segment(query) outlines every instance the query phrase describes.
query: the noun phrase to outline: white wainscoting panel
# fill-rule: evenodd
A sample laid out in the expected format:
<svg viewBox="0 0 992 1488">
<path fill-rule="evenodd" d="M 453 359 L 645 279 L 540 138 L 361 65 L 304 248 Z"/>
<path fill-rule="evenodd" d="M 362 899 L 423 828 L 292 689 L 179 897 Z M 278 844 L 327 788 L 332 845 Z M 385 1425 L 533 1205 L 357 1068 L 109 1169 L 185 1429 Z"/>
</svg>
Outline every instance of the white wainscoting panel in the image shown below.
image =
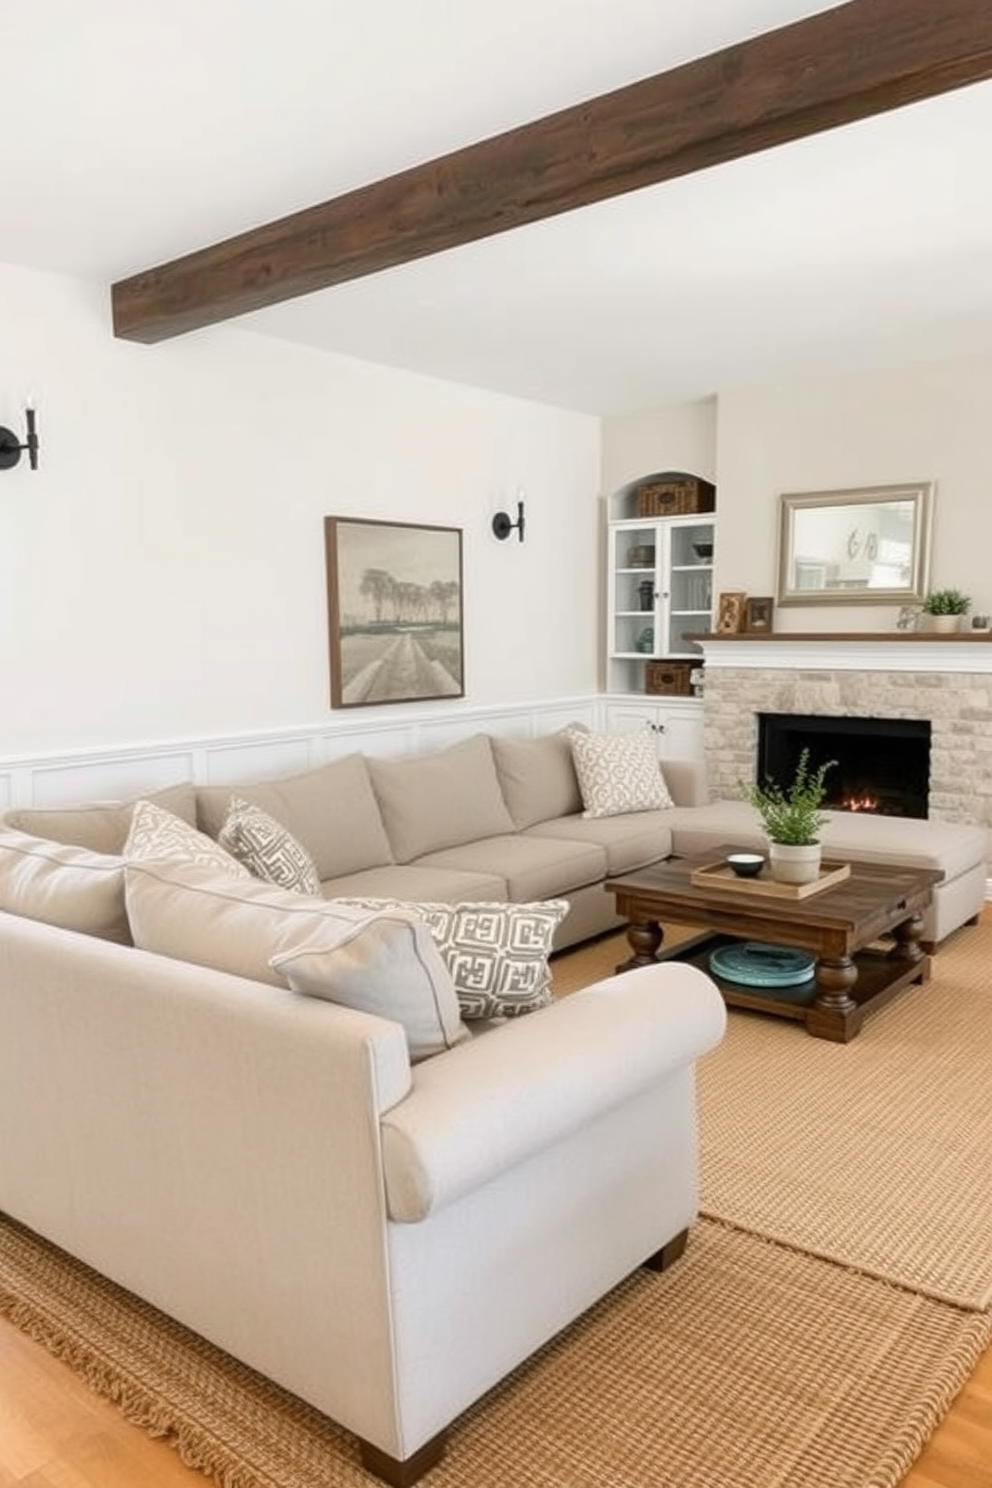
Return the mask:
<svg viewBox="0 0 992 1488">
<path fill-rule="evenodd" d="M 578 721 L 592 728 L 603 727 L 604 701 L 595 695 L 491 708 L 450 710 L 371 719 L 367 715 L 341 722 L 322 722 L 286 729 L 180 741 L 155 741 L 73 754 L 0 758 L 0 811 L 23 806 L 55 807 L 81 802 L 130 798 L 190 779 L 199 784 L 227 784 L 292 775 L 353 752 L 383 757 L 442 749 L 480 732 L 523 738 L 540 736 Z"/>
</svg>

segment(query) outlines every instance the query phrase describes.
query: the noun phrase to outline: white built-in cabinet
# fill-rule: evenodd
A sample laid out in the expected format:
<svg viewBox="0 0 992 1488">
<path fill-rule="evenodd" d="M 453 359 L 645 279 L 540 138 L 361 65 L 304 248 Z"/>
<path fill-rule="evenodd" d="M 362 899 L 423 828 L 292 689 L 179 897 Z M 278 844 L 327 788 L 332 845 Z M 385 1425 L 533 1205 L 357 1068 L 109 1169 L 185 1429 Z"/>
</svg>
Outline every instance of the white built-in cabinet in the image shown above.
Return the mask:
<svg viewBox="0 0 992 1488">
<path fill-rule="evenodd" d="M 711 512 L 645 518 L 636 514 L 634 487 L 626 487 L 611 499 L 607 535 L 606 616 L 606 681 L 608 725 L 615 733 L 647 725 L 657 737 L 659 757 L 703 758 L 703 725 L 700 671 L 691 696 L 659 694 L 658 678 L 666 685 L 665 661 L 682 665 L 680 681 L 689 682 L 685 661 L 703 663 L 702 647 L 688 636 L 711 631 L 714 598 L 713 567 L 716 539 L 716 516 Z"/>
<path fill-rule="evenodd" d="M 612 733 L 630 732 L 648 726 L 655 736 L 659 758 L 704 760 L 702 699 L 693 698 L 664 700 L 643 700 L 608 698 L 606 704 L 606 727 Z"/>
</svg>

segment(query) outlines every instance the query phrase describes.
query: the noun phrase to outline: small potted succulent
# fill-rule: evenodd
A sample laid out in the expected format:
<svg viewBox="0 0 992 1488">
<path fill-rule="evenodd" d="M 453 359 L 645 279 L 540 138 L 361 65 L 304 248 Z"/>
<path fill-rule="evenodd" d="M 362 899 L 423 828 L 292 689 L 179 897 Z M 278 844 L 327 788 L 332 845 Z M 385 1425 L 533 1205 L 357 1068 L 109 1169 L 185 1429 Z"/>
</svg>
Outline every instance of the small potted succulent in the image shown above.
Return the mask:
<svg viewBox="0 0 992 1488">
<path fill-rule="evenodd" d="M 923 602 L 923 613 L 927 617 L 926 628 L 935 631 L 953 631 L 960 628 L 961 618 L 968 612 L 971 602 L 970 597 L 957 589 L 949 588 L 929 591 Z"/>
<path fill-rule="evenodd" d="M 820 871 L 821 854 L 820 833 L 826 819 L 821 812 L 826 794 L 825 776 L 837 762 L 830 759 L 811 771 L 809 763 L 809 749 L 805 747 L 800 754 L 792 781 L 786 788 L 769 779 L 760 784 L 738 783 L 743 798 L 757 809 L 770 844 L 769 857 L 772 878 L 782 882 L 801 884 L 815 881 Z"/>
</svg>

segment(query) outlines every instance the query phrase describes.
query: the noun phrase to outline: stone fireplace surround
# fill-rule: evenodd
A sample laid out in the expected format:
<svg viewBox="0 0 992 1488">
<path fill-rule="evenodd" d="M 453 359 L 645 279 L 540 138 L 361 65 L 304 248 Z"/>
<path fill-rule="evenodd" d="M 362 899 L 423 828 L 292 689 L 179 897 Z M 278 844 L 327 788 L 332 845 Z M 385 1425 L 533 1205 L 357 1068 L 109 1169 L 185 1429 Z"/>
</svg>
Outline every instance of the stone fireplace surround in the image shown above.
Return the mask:
<svg viewBox="0 0 992 1488">
<path fill-rule="evenodd" d="M 986 636 L 795 634 L 782 633 L 765 636 L 707 636 L 700 639 L 705 654 L 704 743 L 711 799 L 737 799 L 739 781 L 754 778 L 759 712 L 837 716 L 928 719 L 932 728 L 928 815 L 931 820 L 992 826 L 992 641 Z"/>
</svg>

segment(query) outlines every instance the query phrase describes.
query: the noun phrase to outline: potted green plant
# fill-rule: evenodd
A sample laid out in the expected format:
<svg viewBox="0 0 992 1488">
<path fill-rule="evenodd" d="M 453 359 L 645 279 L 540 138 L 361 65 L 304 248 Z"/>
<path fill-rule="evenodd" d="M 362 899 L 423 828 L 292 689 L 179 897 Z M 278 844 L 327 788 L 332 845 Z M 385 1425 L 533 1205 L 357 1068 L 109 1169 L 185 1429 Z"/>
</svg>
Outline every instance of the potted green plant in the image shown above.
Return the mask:
<svg viewBox="0 0 992 1488">
<path fill-rule="evenodd" d="M 814 770 L 809 767 L 809 748 L 804 748 L 800 754 L 792 781 L 785 787 L 770 779 L 754 784 L 738 781 L 742 797 L 757 809 L 770 844 L 769 859 L 773 878 L 780 881 L 801 884 L 815 881 L 819 873 L 821 857 L 820 833 L 826 820 L 822 810 L 826 794 L 825 776 L 838 763 L 834 760 L 825 761 Z"/>
<path fill-rule="evenodd" d="M 970 606 L 971 598 L 957 589 L 950 588 L 929 591 L 923 602 L 923 612 L 928 617 L 927 628 L 937 631 L 947 631 L 958 630 L 960 623 L 960 617 L 966 614 Z"/>
</svg>

